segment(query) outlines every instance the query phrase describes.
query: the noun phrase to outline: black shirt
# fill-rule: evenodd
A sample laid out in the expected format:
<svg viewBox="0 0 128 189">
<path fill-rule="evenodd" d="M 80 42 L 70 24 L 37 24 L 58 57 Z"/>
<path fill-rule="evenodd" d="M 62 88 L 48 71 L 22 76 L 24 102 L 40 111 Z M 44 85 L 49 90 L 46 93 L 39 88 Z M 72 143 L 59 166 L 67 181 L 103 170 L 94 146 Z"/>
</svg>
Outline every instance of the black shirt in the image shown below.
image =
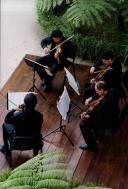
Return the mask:
<svg viewBox="0 0 128 189">
<path fill-rule="evenodd" d="M 118 127 L 118 123 L 119 109 L 119 98 L 117 94 L 117 90 L 115 89 L 111 89 L 98 105 L 91 113 L 90 115 L 90 119 L 94 124 L 95 125 L 97 126 L 95 127 L 102 128 L 113 128 Z"/>
<path fill-rule="evenodd" d="M 107 83 L 108 87 L 112 88 L 116 88 L 120 86 L 121 82 L 122 71 L 122 67 L 120 61 L 118 59 L 114 59 L 114 60 L 111 66 L 112 69 L 108 70 L 104 75 L 102 80 L 103 80 Z M 98 63 L 94 64 L 94 67 L 97 68 L 102 65 L 102 62 L 96 62 Z"/>
<path fill-rule="evenodd" d="M 12 124 L 15 126 L 16 134 L 18 136 L 29 136 L 33 135 L 40 134 L 43 121 L 43 115 L 39 112 L 33 109 L 33 110 L 17 112 L 14 112 L 17 110 L 12 110 L 6 115 L 5 119 L 5 123 Z"/>
<path fill-rule="evenodd" d="M 68 58 L 72 58 L 74 59 L 76 55 L 76 47 L 73 43 L 73 42 L 69 40 L 65 42 L 61 45 L 62 53 L 60 53 L 59 59 L 62 64 L 65 64 L 65 66 L 67 65 L 68 67 L 68 63 L 71 63 L 66 59 Z M 49 45 L 51 45 L 51 49 L 52 49 L 57 45 L 51 37 L 48 37 L 44 39 L 41 41 L 41 45 L 43 49 L 44 48 L 48 46 Z M 56 51 L 56 49 L 54 50 L 49 54 L 52 56 L 54 56 L 54 54 Z M 61 43 L 66 40 L 64 37 L 63 37 L 60 43 Z"/>
</svg>

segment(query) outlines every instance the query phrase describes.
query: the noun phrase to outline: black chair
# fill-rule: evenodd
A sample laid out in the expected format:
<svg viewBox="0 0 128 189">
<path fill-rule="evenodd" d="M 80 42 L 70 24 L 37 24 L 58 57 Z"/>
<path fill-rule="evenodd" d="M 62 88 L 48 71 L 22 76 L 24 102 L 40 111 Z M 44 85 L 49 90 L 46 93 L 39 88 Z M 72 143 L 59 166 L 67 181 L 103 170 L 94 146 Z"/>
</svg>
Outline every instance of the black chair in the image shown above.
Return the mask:
<svg viewBox="0 0 128 189">
<path fill-rule="evenodd" d="M 42 154 L 43 143 L 42 138 L 42 134 L 38 134 L 40 135 L 27 136 L 23 137 L 22 136 L 18 136 L 14 137 L 13 142 L 10 140 L 6 141 L 8 142 L 8 146 L 9 150 L 7 156 L 9 156 L 10 168 L 12 165 L 12 150 L 19 150 L 23 151 L 28 150 L 33 150 L 33 152 L 34 156 L 38 154 L 39 151 L 39 149 Z"/>
</svg>

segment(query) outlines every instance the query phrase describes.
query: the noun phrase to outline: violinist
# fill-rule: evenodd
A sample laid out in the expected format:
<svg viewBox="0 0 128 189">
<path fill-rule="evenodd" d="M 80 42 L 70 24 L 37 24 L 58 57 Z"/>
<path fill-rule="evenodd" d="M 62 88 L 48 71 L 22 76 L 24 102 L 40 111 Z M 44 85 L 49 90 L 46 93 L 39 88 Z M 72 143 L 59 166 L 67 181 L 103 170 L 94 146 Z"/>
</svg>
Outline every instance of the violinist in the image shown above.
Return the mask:
<svg viewBox="0 0 128 189">
<path fill-rule="evenodd" d="M 107 85 L 104 81 L 98 81 L 97 83 L 96 81 L 95 87 L 96 95 L 89 98 L 85 101 L 85 103 L 86 111 L 81 114 L 81 118 L 80 127 L 82 134 L 86 143 L 80 145 L 80 149 L 84 150 L 95 151 L 95 153 L 98 149 L 95 137 L 95 134 L 99 132 L 98 131 L 106 129 L 118 129 L 118 123 L 119 107 L 118 109 L 119 99 L 117 95 L 115 89 L 109 89 Z"/>
<path fill-rule="evenodd" d="M 64 66 L 68 66 L 68 61 L 66 60 L 68 57 L 68 56 L 72 50 L 70 47 L 70 41 L 66 41 L 64 44 L 65 38 L 60 30 L 54 30 L 49 37 L 46 38 L 41 41 L 41 45 L 43 49 L 45 56 L 42 57 L 37 60 L 37 62 L 43 65 L 48 66 L 49 70 L 43 68 L 39 66 L 37 66 L 36 70 L 38 74 L 43 82 L 42 84 L 43 88 L 44 91 L 47 92 L 51 91 L 52 87 L 52 81 L 55 75 L 58 71 L 63 70 Z M 52 45 L 51 46 L 49 49 L 48 45 Z M 57 47 L 57 48 L 54 47 L 58 46 Z M 60 44 L 63 43 L 62 45 Z M 53 50 L 50 49 L 55 49 Z"/>
<path fill-rule="evenodd" d="M 13 138 L 16 136 L 23 136 L 23 137 L 27 136 L 36 135 L 40 134 L 43 121 L 43 115 L 35 109 L 36 103 L 37 105 L 37 100 L 36 96 L 32 93 L 28 93 L 25 97 L 24 100 L 24 104 L 19 106 L 19 108 L 17 109 L 13 109 L 10 111 L 8 113 L 5 118 L 4 123 L 2 127 L 3 131 L 3 137 L 4 145 L 1 145 L 0 147 L 0 151 L 4 153 L 8 153 L 8 145 L 7 140 L 10 139 L 13 143 Z"/>
<path fill-rule="evenodd" d="M 85 85 L 84 93 L 83 102 L 90 96 L 91 96 L 96 93 L 95 92 L 94 85 L 96 81 L 103 80 L 106 82 L 109 88 L 116 88 L 118 92 L 119 90 L 121 82 L 122 68 L 120 61 L 118 60 L 120 59 L 115 58 L 112 52 L 110 51 L 105 51 L 100 57 L 99 61 L 97 61 L 97 63 L 92 66 L 90 70 L 90 74 L 96 73 L 95 72 L 102 64 L 106 67 L 102 69 L 101 72 L 98 73 L 98 75 L 90 80 L 88 84 L 87 82 Z"/>
</svg>

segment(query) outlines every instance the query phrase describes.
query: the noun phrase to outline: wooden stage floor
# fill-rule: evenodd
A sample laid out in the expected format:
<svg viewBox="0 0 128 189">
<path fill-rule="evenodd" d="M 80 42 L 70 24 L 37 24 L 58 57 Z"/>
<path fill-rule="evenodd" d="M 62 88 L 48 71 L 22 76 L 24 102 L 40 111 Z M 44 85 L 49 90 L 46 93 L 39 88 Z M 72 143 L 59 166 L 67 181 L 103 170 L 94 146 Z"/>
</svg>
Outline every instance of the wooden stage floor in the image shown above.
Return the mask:
<svg viewBox="0 0 128 189">
<path fill-rule="evenodd" d="M 65 131 L 68 135 L 74 144 L 74 148 L 70 143 L 63 133 L 59 132 L 54 133 L 48 136 L 44 142 L 44 152 L 49 151 L 60 151 L 67 155 L 66 161 L 68 166 L 72 173 L 72 177 L 78 180 L 82 183 L 95 183 L 99 185 L 106 186 L 111 188 L 120 189 L 128 189 L 128 117 L 126 117 L 122 124 L 121 129 L 121 134 L 117 134 L 117 136 L 113 138 L 108 139 L 104 139 L 99 145 L 99 153 L 87 152 L 83 151 L 79 149 L 79 144 L 83 143 L 84 141 L 79 128 L 79 124 L 80 120 L 79 116 L 81 111 L 76 107 L 72 107 L 71 115 L 68 123 L 63 122 L 66 126 Z M 44 114 L 44 122 L 42 126 L 42 132 L 44 136 L 59 126 L 59 114 L 57 110 L 56 105 L 58 99 L 62 92 L 62 87 L 64 72 L 59 72 L 56 76 L 53 82 L 53 92 L 45 94 L 47 101 L 45 101 L 38 93 L 38 102 L 37 109 Z M 6 96 L 7 92 L 10 91 L 16 92 L 19 91 L 28 91 L 32 85 L 32 81 L 33 71 L 27 66 L 23 60 L 22 60 L 19 66 L 1 91 L 2 94 Z M 15 167 L 26 161 L 28 159 L 32 157 L 32 152 L 30 151 L 23 152 L 17 151 L 13 151 L 13 163 L 14 167 Z M 76 72 L 77 78 L 80 82 L 81 89 L 83 88 L 85 80 L 87 80 L 89 76 L 89 67 L 82 65 L 76 65 Z M 0 125 L 2 126 L 3 121 L 6 114 L 6 98 L 0 95 Z M 2 171 L 9 168 L 8 162 L 0 151 L 0 170 Z M 77 95 L 71 90 L 71 99 L 75 102 L 79 104 L 82 98 Z M 41 81 L 36 74 L 36 85 L 38 89 L 42 92 Z M 2 143 L 2 127 L 0 127 L 0 143 Z M 113 141 L 115 144 L 116 149 L 114 150 L 113 151 Z M 27 55 L 27 57 L 36 58 L 33 56 Z M 81 97 L 82 95 L 82 89 L 81 91 Z M 115 150 L 116 154 L 114 154 Z"/>
</svg>

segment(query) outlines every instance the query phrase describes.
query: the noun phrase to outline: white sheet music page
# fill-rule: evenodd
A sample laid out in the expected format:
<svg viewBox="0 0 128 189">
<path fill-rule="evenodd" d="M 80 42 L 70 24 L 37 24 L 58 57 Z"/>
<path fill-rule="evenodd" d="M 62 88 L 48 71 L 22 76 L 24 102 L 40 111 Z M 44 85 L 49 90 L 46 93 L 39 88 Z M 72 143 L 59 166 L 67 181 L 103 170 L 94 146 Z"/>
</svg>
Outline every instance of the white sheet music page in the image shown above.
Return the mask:
<svg viewBox="0 0 128 189">
<path fill-rule="evenodd" d="M 68 70 L 68 68 L 67 70 L 64 66 L 64 69 L 66 73 L 66 74 L 69 84 L 78 95 L 80 95 L 80 94 L 79 90 L 78 85 L 74 77 Z"/>
<path fill-rule="evenodd" d="M 69 111 L 70 102 L 70 98 L 66 88 L 64 85 L 64 90 L 58 102 L 57 103 L 57 108 L 62 117 L 63 120 L 66 120 L 68 111 Z"/>
<path fill-rule="evenodd" d="M 31 92 L 8 92 L 8 110 L 16 109 L 19 105 L 24 104 L 24 97 L 29 93 Z"/>
</svg>

